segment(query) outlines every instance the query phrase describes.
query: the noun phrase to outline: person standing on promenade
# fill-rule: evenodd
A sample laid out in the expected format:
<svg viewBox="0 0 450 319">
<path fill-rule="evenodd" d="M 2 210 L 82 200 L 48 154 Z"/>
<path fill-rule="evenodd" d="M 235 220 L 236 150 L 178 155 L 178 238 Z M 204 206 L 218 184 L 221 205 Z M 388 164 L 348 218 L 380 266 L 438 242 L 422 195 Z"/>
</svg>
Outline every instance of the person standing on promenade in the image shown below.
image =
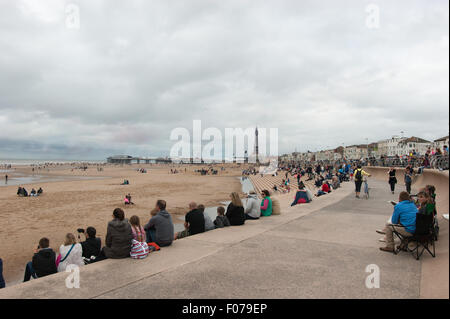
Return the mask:
<svg viewBox="0 0 450 319">
<path fill-rule="evenodd" d="M 389 178 L 388 182 L 390 185 L 391 190 L 392 194 L 394 194 L 395 188 L 395 184 L 397 183 L 396 174 L 396 169 L 395 171 L 394 167 L 391 167 L 388 174 L 389 174 Z"/>
<path fill-rule="evenodd" d="M 7 184 L 8 180 L 8 176 L 6 173 L 5 178 L 5 184 Z"/>
<path fill-rule="evenodd" d="M 411 194 L 412 175 L 412 173 L 410 167 L 406 167 L 405 171 L 404 180 L 406 188 L 406 191 L 409 193 L 407 194 Z"/>
<path fill-rule="evenodd" d="M 363 170 L 361 166 L 362 165 L 357 165 L 357 167 L 355 171 L 354 170 L 355 189 L 355 196 L 356 198 L 360 198 L 359 195 L 360 195 L 361 187 L 363 180 L 363 176 L 367 176 L 370 177 L 371 175 Z"/>
</svg>

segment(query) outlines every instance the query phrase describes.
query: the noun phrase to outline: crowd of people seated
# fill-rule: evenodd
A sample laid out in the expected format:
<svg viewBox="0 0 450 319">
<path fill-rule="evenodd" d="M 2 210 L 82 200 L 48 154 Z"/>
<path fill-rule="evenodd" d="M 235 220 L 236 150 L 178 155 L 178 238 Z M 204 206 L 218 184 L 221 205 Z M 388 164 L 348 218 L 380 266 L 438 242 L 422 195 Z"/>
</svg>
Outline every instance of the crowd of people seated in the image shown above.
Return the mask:
<svg viewBox="0 0 450 319">
<path fill-rule="evenodd" d="M 269 191 L 263 190 L 260 195 L 262 199 L 259 200 L 255 191 L 250 191 L 247 197 L 245 206 L 238 193 L 234 192 L 230 194 L 230 202 L 226 209 L 222 206 L 217 207 L 217 215 L 214 221 L 204 212 L 205 208 L 204 205 L 198 205 L 194 202 L 188 203 L 189 211 L 185 214 L 184 230 L 179 232 L 174 235 L 175 240 L 223 227 L 244 225 L 246 220 L 256 220 L 261 217 L 265 217 L 273 215 L 280 214 L 280 207 L 279 203 L 271 198 Z"/>
<path fill-rule="evenodd" d="M 205 175 L 216 175 L 218 174 L 218 170 L 216 169 L 213 168 L 215 167 L 212 167 L 208 168 L 204 168 L 197 170 L 195 170 L 196 173 L 200 173 L 202 176 Z"/>
<path fill-rule="evenodd" d="M 151 213 L 151 217 L 148 223 L 142 227 L 138 216 L 132 216 L 129 221 L 125 217 L 124 211 L 120 208 L 114 209 L 112 219 L 107 226 L 107 231 L 103 248 L 101 244 L 101 239 L 96 237 L 96 229 L 88 226 L 86 230 L 78 229 L 78 233 L 84 233 L 86 237 L 84 241 L 77 242 L 75 235 L 67 233 L 63 244 L 59 247 L 58 256 L 50 246 L 49 238 L 41 238 L 32 258 L 26 265 L 24 277 L 24 281 L 29 281 L 32 277 L 36 279 L 55 273 L 65 271 L 68 265 L 81 266 L 109 258 L 118 259 L 130 257 L 140 259 L 145 258 L 150 252 L 172 244 L 174 237 L 174 227 L 171 216 L 166 210 L 166 202 L 159 199 Z"/>
<path fill-rule="evenodd" d="M 246 177 L 252 175 L 257 175 L 258 172 L 257 171 L 255 167 L 251 167 L 253 168 L 246 169 L 242 171 L 242 177 Z"/>
<path fill-rule="evenodd" d="M 24 188 L 26 187 L 21 187 L 19 186 L 17 191 L 17 195 L 20 197 L 34 197 L 39 196 L 43 194 L 43 190 L 40 186 L 37 192 L 33 187 L 29 194 L 28 191 Z"/>
</svg>

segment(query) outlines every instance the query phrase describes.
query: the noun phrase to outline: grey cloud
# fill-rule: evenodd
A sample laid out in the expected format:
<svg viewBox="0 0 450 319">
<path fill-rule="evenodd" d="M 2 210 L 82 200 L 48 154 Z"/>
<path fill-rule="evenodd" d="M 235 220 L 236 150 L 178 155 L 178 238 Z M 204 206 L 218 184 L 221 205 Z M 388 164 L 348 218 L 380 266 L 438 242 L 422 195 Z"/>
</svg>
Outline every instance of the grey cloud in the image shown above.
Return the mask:
<svg viewBox="0 0 450 319">
<path fill-rule="evenodd" d="M 334 147 L 346 143 L 364 143 L 366 137 L 375 141 L 403 131 L 411 135 L 431 138 L 446 134 L 448 130 L 448 1 L 376 1 L 380 8 L 380 29 L 372 30 L 365 27 L 366 3 L 359 1 L 237 1 L 111 1 L 66 1 L 79 5 L 81 26 L 78 31 L 65 28 L 64 2 L 50 0 L 41 4 L 28 0 L 0 0 L 0 126 L 0 149 L 18 153 L 25 140 L 52 145 L 75 145 L 82 142 L 86 149 L 77 149 L 82 154 L 89 154 L 87 148 L 102 149 L 101 156 L 108 152 L 137 152 L 141 155 L 168 154 L 171 144 L 169 133 L 175 127 L 191 128 L 193 119 L 201 119 L 205 127 L 279 127 L 280 152 L 327 146 Z M 15 141 L 19 130 L 26 130 L 14 152 L 5 140 Z M 54 146 L 53 152 L 64 151 Z"/>
</svg>

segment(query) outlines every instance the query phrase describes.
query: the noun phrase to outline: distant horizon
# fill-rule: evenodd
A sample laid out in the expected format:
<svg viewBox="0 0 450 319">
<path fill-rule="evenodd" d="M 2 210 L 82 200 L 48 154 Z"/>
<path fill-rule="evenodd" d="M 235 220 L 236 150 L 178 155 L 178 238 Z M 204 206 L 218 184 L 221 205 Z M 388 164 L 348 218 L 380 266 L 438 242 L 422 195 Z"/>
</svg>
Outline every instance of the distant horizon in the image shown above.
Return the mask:
<svg viewBox="0 0 450 319">
<path fill-rule="evenodd" d="M 122 155 L 128 155 L 138 157 L 148 157 L 152 158 L 163 157 L 170 157 L 169 151 L 164 156 L 161 151 L 158 155 L 146 155 L 136 154 L 132 152 L 115 152 L 105 155 L 88 158 L 88 157 L 83 158 L 75 157 L 72 158 L 68 157 L 49 156 L 51 157 L 35 156 L 37 157 L 23 155 L 21 156 L 14 156 L 4 157 L 0 155 L 0 163 L 7 161 L 30 161 L 53 162 L 87 162 L 91 161 L 98 162 L 105 162 L 109 156 Z M 296 152 L 299 153 L 313 152 L 317 152 L 327 150 L 331 150 L 336 149 L 340 147 L 346 147 L 352 145 L 365 145 L 366 141 L 362 143 L 350 143 L 342 145 L 342 144 L 335 147 L 330 146 L 321 148 L 316 146 L 310 149 L 304 148 L 304 150 L 295 150 L 295 148 L 286 152 L 279 152 L 279 156 Z M 376 141 L 369 141 L 368 144 L 377 143 L 383 140 L 389 139 L 396 136 L 401 138 L 401 134 L 394 134 L 389 137 L 379 139 Z M 435 140 L 444 137 L 449 136 L 448 132 L 446 135 L 441 135 L 437 136 L 433 139 L 429 140 L 431 143 Z M 404 134 L 405 139 L 413 136 L 421 138 L 421 136 L 414 135 Z"/>
</svg>

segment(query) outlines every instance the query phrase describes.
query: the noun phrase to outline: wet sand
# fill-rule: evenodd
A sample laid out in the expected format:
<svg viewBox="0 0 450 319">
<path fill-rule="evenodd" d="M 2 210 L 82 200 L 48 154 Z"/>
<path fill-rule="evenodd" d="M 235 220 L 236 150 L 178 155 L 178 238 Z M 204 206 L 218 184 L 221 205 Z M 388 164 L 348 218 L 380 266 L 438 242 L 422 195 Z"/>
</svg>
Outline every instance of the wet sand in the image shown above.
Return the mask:
<svg viewBox="0 0 450 319">
<path fill-rule="evenodd" d="M 40 238 L 48 236 L 52 248 L 57 251 L 62 243 L 66 233 L 71 232 L 76 235 L 76 229 L 91 226 L 97 228 L 97 234 L 104 241 L 107 223 L 112 219 L 112 211 L 118 207 L 124 209 L 127 219 L 133 215 L 138 215 L 143 225 L 149 221 L 151 209 L 155 206 L 156 199 L 163 199 L 167 201 L 167 208 L 175 223 L 182 223 L 181 217 L 187 212 L 188 203 L 192 201 L 209 206 L 218 206 L 223 201 L 229 200 L 229 194 L 234 191 L 241 192 L 241 185 L 238 178 L 243 168 L 236 165 L 227 164 L 225 172 L 219 169 L 218 175 L 201 176 L 193 171 L 202 167 L 187 165 L 178 168 L 182 173 L 176 174 L 168 174 L 173 166 L 165 165 L 135 164 L 120 166 L 109 165 L 99 172 L 96 166 L 89 167 L 86 171 L 75 169 L 68 165 L 37 171 L 33 174 L 44 176 L 40 182 L 24 185 L 28 192 L 41 186 L 44 190 L 43 196 L 22 198 L 16 195 L 18 185 L 10 185 L 0 188 L 0 216 L 2 221 L 0 229 L 0 256 L 3 260 L 5 279 L 8 285 L 22 280 L 25 265 L 31 258 Z M 14 173 L 23 176 L 33 173 L 31 167 L 16 167 L 15 172 L 8 173 L 11 179 Z M 129 192 L 135 205 L 124 205 L 123 199 Z M 147 168 L 147 173 L 138 173 L 137 168 Z M 128 179 L 131 185 L 120 185 L 124 179 Z M 97 178 L 78 180 L 80 176 L 87 178 Z M 3 175 L 0 183 L 4 183 Z M 65 177 L 69 180 L 59 180 Z M 186 166 L 187 172 L 183 172 Z"/>
</svg>

